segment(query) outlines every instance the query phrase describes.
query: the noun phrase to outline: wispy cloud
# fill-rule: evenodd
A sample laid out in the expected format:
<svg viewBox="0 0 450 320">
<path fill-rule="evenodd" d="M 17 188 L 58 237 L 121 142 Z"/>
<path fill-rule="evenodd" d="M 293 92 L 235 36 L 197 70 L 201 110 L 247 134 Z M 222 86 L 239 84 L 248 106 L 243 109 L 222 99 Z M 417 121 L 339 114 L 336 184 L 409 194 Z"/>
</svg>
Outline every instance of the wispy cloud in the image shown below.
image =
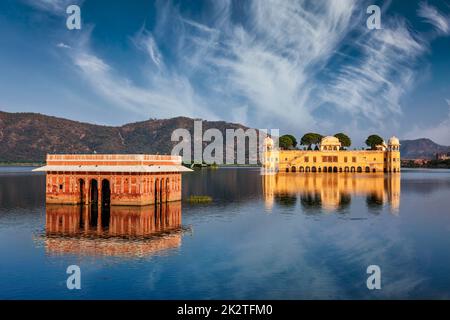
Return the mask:
<svg viewBox="0 0 450 320">
<path fill-rule="evenodd" d="M 424 2 L 421 2 L 419 8 L 417 12 L 418 16 L 422 17 L 426 22 L 432 24 L 440 33 L 445 34 L 450 34 L 450 17 L 445 15 L 441 13 L 434 7 Z"/>
<path fill-rule="evenodd" d="M 56 45 L 58 48 L 70 49 L 72 47 L 62 42 L 59 43 Z"/>
<path fill-rule="evenodd" d="M 69 5 L 74 4 L 78 4 L 78 5 L 84 2 L 84 0 L 22 0 L 31 6 L 37 9 L 41 10 L 57 15 L 61 15 L 66 14 L 66 9 Z"/>
<path fill-rule="evenodd" d="M 159 68 L 163 68 L 163 57 L 154 38 L 150 32 L 144 29 L 144 26 L 131 40 L 137 48 L 142 50 L 147 53 L 153 63 Z"/>
<path fill-rule="evenodd" d="M 169 2 L 157 2 L 156 20 L 152 29 L 142 28 L 131 38 L 132 48 L 146 55 L 148 63 L 140 67 L 147 83 L 134 82 L 133 75 L 125 75 L 115 70 L 113 62 L 107 62 L 90 47 L 89 27 L 82 30 L 86 39 L 77 44 L 61 43 L 58 47 L 67 48 L 74 65 L 83 77 L 89 81 L 93 90 L 116 107 L 139 114 L 166 117 L 182 115 L 244 122 L 253 127 L 279 127 L 298 132 L 312 129 L 332 133 L 341 124 L 331 120 L 338 116 L 345 116 L 348 125 L 362 135 L 374 130 L 382 130 L 403 114 L 402 98 L 414 87 L 421 60 L 429 50 L 430 39 L 413 31 L 404 19 L 383 14 L 382 30 L 367 30 L 365 21 L 367 4 L 354 0 L 329 1 L 319 0 L 312 2 L 289 0 L 248 1 L 243 3 L 226 0 L 211 2 L 208 14 L 199 19 L 183 14 Z M 433 7 L 422 2 L 417 13 L 444 33 L 448 33 L 448 20 Z M 42 8 L 60 8 L 65 0 L 39 0 Z M 325 108 L 328 121 L 317 115 Z M 235 10 L 239 10 L 240 19 L 236 19 Z"/>
<path fill-rule="evenodd" d="M 343 65 L 332 77 L 322 95 L 323 99 L 334 105 L 343 111 L 349 112 L 351 116 L 362 116 L 373 125 L 379 126 L 385 120 L 402 113 L 401 99 L 414 83 L 417 59 L 427 50 L 426 44 L 415 38 L 403 21 L 385 21 L 382 30 L 369 31 L 363 34 L 355 44 L 360 53 L 358 57 Z"/>
</svg>

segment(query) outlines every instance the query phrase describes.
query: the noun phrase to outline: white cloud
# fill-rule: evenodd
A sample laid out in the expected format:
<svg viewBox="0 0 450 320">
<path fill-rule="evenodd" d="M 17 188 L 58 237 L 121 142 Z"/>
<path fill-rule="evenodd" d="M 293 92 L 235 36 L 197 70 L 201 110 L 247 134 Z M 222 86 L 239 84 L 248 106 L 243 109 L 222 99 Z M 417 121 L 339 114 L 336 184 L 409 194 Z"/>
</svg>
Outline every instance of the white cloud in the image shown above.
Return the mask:
<svg viewBox="0 0 450 320">
<path fill-rule="evenodd" d="M 152 34 L 143 28 L 142 28 L 132 40 L 136 47 L 146 52 L 151 59 L 152 62 L 159 68 L 163 68 L 163 57 L 158 47 Z"/>
<path fill-rule="evenodd" d="M 450 34 L 450 17 L 446 16 L 441 13 L 434 7 L 422 1 L 417 12 L 418 16 L 422 17 L 428 23 L 432 25 L 441 33 L 446 34 Z"/>
<path fill-rule="evenodd" d="M 22 0 L 24 1 L 31 6 L 37 9 L 41 10 L 57 15 L 62 15 L 66 14 L 66 9 L 69 5 L 73 4 L 77 4 L 79 5 L 85 0 Z"/>
<path fill-rule="evenodd" d="M 72 47 L 62 42 L 59 43 L 56 45 L 58 48 L 70 49 Z"/>
<path fill-rule="evenodd" d="M 184 16 L 170 3 L 159 3 L 155 27 L 150 31 L 143 28 L 131 39 L 137 49 L 145 53 L 150 63 L 141 69 L 148 83 L 138 85 L 127 77 L 118 73 L 113 67 L 92 51 L 88 41 L 83 41 L 70 53 L 77 68 L 96 92 L 119 108 L 141 114 L 163 117 L 182 115 L 242 122 L 254 127 L 283 128 L 297 133 L 312 129 L 326 133 L 343 128 L 334 115 L 345 115 L 347 124 L 353 131 L 363 135 L 369 131 L 380 131 L 395 124 L 395 119 L 402 114 L 402 97 L 414 86 L 419 62 L 428 49 L 429 41 L 410 30 L 406 21 L 383 14 L 383 30 L 366 30 L 364 5 L 355 0 L 321 1 L 268 0 L 240 3 L 240 11 L 243 16 L 238 24 L 233 17 L 233 3 L 229 1 L 213 1 L 210 14 L 202 20 L 194 20 Z M 331 110 L 325 121 L 317 117 L 316 112 L 324 108 Z"/>
<path fill-rule="evenodd" d="M 84 78 L 89 82 L 94 91 L 109 101 L 115 106 L 140 115 L 162 118 L 183 115 L 190 116 L 203 115 L 208 118 L 215 119 L 214 115 L 211 113 L 200 98 L 196 96 L 188 80 L 182 76 L 174 75 L 167 77 L 156 75 L 154 79 L 155 85 L 150 87 L 140 86 L 135 84 L 130 80 L 117 74 L 113 68 L 100 58 L 91 53 L 88 48 L 82 47 L 76 49 L 71 56 L 75 65 L 81 73 Z"/>
<path fill-rule="evenodd" d="M 414 83 L 415 67 L 417 60 L 427 49 L 425 45 L 413 37 L 411 33 L 402 21 L 394 21 L 389 25 L 385 18 L 383 29 L 371 31 L 361 37 L 357 43 L 361 55 L 339 68 L 322 94 L 323 99 L 334 105 L 339 109 L 349 112 L 352 117 L 361 116 L 374 125 L 379 127 L 385 120 L 402 113 L 401 99 Z"/>
</svg>

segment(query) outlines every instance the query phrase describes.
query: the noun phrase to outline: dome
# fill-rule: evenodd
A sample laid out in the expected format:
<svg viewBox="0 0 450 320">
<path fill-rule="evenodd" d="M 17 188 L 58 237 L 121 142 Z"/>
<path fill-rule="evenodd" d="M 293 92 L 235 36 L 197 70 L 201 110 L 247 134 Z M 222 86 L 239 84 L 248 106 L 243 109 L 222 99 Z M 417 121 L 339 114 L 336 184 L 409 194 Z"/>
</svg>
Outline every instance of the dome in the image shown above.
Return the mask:
<svg viewBox="0 0 450 320">
<path fill-rule="evenodd" d="M 393 136 L 388 140 L 388 145 L 400 145 L 399 139 L 397 137 Z"/>
<path fill-rule="evenodd" d="M 321 145 L 339 145 L 341 144 L 339 140 L 339 139 L 333 136 L 327 136 L 321 139 Z"/>
</svg>

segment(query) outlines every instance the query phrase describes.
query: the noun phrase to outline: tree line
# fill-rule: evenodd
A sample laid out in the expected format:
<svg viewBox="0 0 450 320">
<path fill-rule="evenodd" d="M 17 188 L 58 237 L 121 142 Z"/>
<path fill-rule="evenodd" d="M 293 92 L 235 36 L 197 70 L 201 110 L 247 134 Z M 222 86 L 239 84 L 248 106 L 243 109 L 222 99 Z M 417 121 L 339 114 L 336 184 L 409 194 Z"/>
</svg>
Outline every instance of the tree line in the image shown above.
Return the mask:
<svg viewBox="0 0 450 320">
<path fill-rule="evenodd" d="M 298 145 L 304 146 L 309 150 L 313 150 L 311 146 L 315 145 L 315 150 L 319 150 L 318 146 L 324 136 L 318 133 L 309 132 L 303 135 L 300 140 L 299 144 L 296 137 L 290 134 L 285 134 L 279 138 L 279 145 L 281 149 L 296 149 Z M 375 150 L 377 145 L 381 145 L 384 140 L 379 135 L 373 134 L 368 137 L 365 142 L 370 149 Z M 350 147 L 352 143 L 351 138 L 346 134 L 341 132 L 334 135 L 340 142 L 343 149 L 346 149 Z"/>
</svg>

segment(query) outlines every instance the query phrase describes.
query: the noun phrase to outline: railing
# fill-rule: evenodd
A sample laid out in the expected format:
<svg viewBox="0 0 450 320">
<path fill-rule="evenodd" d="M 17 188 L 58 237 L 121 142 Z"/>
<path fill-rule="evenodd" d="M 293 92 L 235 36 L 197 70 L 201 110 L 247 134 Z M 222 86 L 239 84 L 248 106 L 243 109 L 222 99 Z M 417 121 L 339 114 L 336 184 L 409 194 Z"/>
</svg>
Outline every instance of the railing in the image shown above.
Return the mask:
<svg viewBox="0 0 450 320">
<path fill-rule="evenodd" d="M 90 161 L 100 161 L 104 160 L 115 161 L 181 161 L 181 156 L 163 155 L 134 154 L 47 154 L 47 161 L 81 161 L 85 160 Z"/>
</svg>

